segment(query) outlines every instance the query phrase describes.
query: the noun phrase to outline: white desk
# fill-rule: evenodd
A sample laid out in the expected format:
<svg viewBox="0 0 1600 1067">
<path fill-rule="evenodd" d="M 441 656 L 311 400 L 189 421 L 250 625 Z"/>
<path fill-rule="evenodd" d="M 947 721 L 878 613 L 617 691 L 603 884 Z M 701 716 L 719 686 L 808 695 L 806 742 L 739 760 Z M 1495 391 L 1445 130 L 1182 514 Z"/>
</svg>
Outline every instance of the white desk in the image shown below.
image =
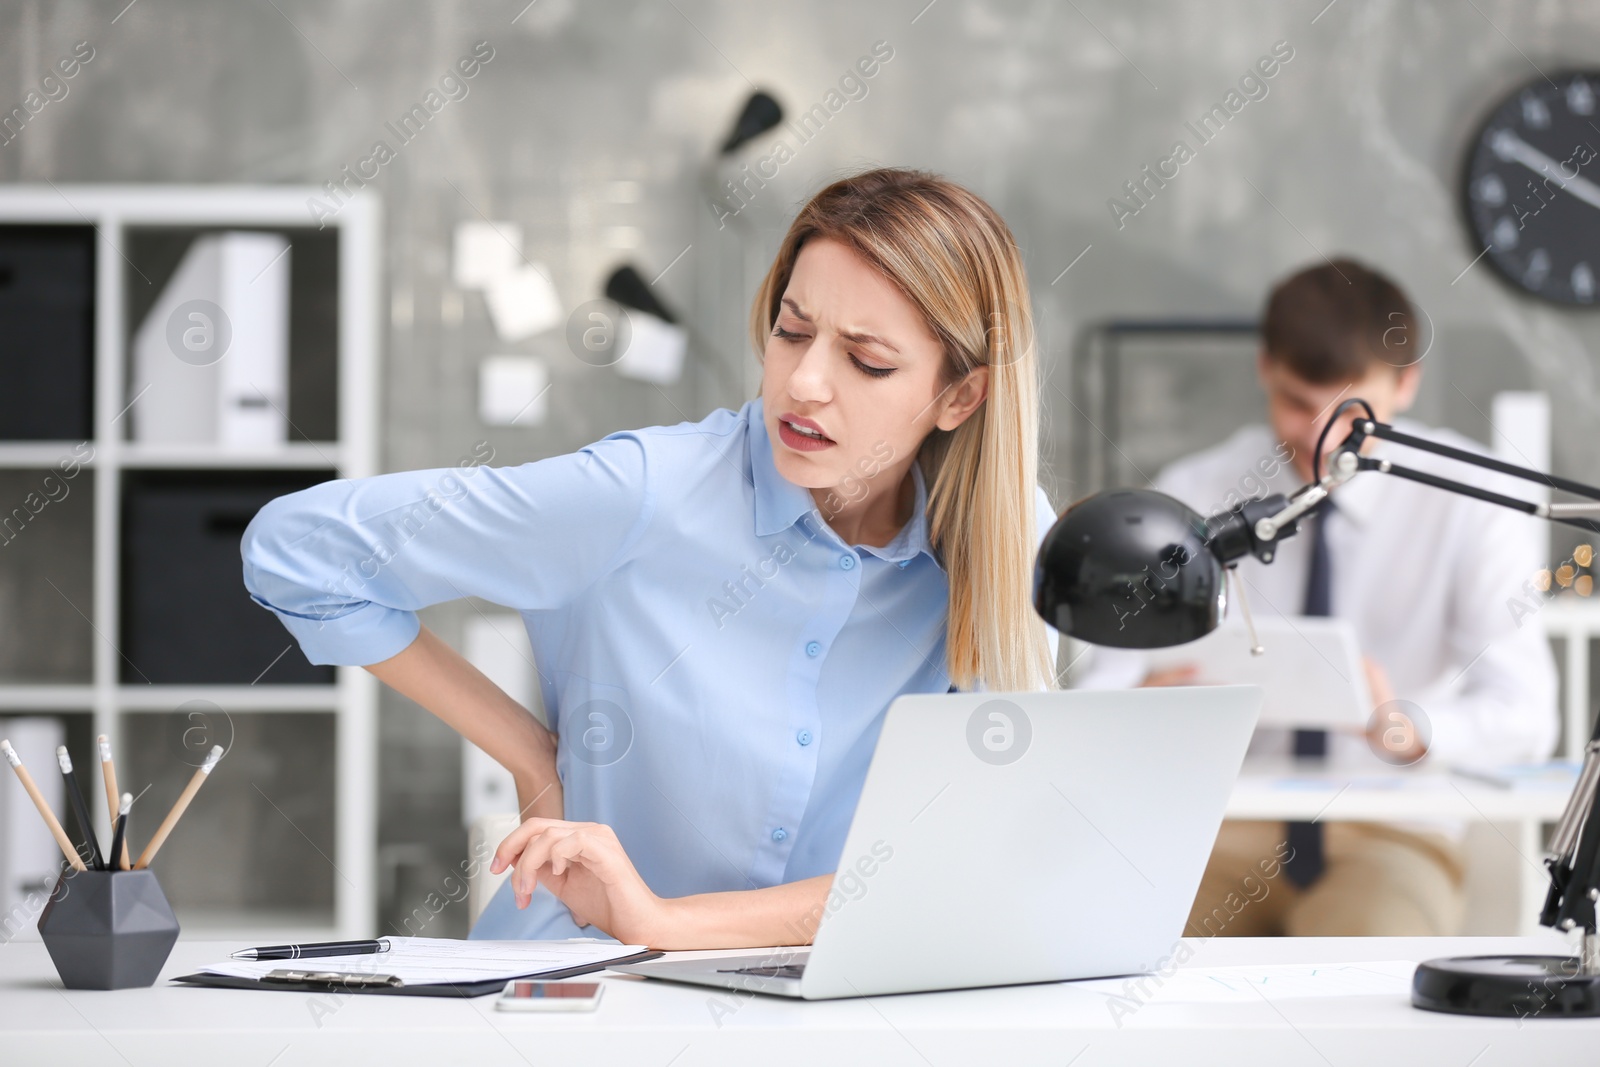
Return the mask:
<svg viewBox="0 0 1600 1067">
<path fill-rule="evenodd" d="M 1408 768 L 1377 767 L 1357 772 L 1315 770 L 1286 759 L 1245 762 L 1227 807 L 1227 817 L 1240 819 L 1351 820 L 1398 821 L 1424 819 L 1492 822 L 1553 821 L 1559 818 L 1569 796 L 1569 788 L 1518 787 L 1502 788 L 1423 764 Z"/>
<path fill-rule="evenodd" d="M 1466 838 L 1468 905 L 1465 932 L 1476 934 L 1537 933 L 1537 916 L 1550 881 L 1543 866 L 1543 826 L 1560 818 L 1570 790 L 1535 787 L 1499 788 L 1423 764 L 1408 768 L 1377 767 L 1356 774 L 1313 770 L 1286 760 L 1247 761 L 1232 792 L 1226 816 L 1235 819 L 1405 822 L 1409 820 L 1445 820 L 1469 824 Z"/>
<path fill-rule="evenodd" d="M 1048 1064 L 1054 1067 L 1157 1063 L 1333 1067 L 1420 1063 L 1460 1067 L 1519 1067 L 1532 1063 L 1593 1063 L 1600 1040 L 1600 1020 L 1482 1019 L 1418 1011 L 1403 997 L 1373 996 L 1235 1004 L 1145 1004 L 1129 1016 L 1114 1019 L 1105 996 L 1068 983 L 813 1003 L 751 995 L 719 1022 L 711 1013 L 717 991 L 615 975 L 597 1013 L 540 1015 L 498 1012 L 491 996 L 468 1001 L 192 988 L 159 983 L 150 989 L 97 992 L 62 991 L 42 944 L 0 945 L 0 1062 L 10 1065 L 293 1067 L 300 1064 L 549 1065 L 625 1064 L 629 1067 L 696 1067 L 700 1065 L 853 1064 L 922 1067 L 962 1064 Z M 1425 959 L 1443 955 L 1564 951 L 1565 941 L 1549 933 L 1540 939 L 1194 939 L 1190 967 Z M 186 973 L 241 946 L 236 942 L 180 941 L 162 977 Z"/>
</svg>

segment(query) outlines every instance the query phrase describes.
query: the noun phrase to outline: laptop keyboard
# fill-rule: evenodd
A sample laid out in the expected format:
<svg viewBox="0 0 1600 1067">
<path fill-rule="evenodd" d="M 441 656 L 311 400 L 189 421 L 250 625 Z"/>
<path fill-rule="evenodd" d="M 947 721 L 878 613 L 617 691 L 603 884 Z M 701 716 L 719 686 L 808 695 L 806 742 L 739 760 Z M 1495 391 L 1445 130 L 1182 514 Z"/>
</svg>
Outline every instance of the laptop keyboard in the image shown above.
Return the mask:
<svg viewBox="0 0 1600 1067">
<path fill-rule="evenodd" d="M 730 969 L 718 969 L 718 973 L 732 973 L 767 978 L 800 979 L 803 975 L 806 964 L 786 964 Z"/>
</svg>

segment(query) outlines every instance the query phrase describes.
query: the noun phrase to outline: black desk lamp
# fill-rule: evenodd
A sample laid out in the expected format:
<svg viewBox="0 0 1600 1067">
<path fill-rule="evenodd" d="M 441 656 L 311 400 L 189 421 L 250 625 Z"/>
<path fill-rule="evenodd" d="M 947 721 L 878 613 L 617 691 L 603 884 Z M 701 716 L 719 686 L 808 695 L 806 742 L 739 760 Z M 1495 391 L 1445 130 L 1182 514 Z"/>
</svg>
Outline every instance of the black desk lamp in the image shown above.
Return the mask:
<svg viewBox="0 0 1600 1067">
<path fill-rule="evenodd" d="M 1313 481 L 1287 497 L 1278 493 L 1205 518 L 1169 496 L 1150 490 L 1111 490 L 1091 495 L 1066 509 L 1045 537 L 1034 565 L 1034 607 L 1058 631 L 1092 644 L 1126 648 L 1164 647 L 1193 641 L 1216 628 L 1226 608 L 1225 579 L 1247 554 L 1270 564 L 1277 542 L 1296 534 L 1298 521 L 1318 508 L 1337 487 L 1364 470 L 1385 473 L 1598 533 L 1600 526 L 1600 489 L 1410 435 L 1378 421 L 1364 399 L 1341 403 L 1321 435 L 1313 460 Z M 1546 865 L 1553 883 L 1539 922 L 1564 931 L 1584 931 L 1578 956 L 1490 956 L 1432 960 L 1419 965 L 1413 979 L 1412 1004 L 1433 1011 L 1496 1016 L 1600 1016 L 1600 948 L 1595 907 L 1600 900 L 1600 813 L 1595 803 L 1600 777 L 1600 727 L 1596 725 L 1577 784 L 1552 839 Z M 1585 497 L 1586 503 L 1534 503 L 1360 454 L 1368 437 L 1386 440 Z M 1365 409 L 1322 473 L 1320 459 L 1329 430 L 1352 405 Z M 1252 623 L 1240 588 L 1246 626 Z"/>
</svg>

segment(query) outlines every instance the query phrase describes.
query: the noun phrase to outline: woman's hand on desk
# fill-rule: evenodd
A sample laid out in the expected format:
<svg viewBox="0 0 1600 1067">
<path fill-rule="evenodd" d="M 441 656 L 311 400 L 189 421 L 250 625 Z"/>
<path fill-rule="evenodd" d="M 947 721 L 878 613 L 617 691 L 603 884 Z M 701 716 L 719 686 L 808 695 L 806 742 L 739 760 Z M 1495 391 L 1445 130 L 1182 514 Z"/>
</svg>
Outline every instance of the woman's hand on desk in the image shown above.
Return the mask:
<svg viewBox="0 0 1600 1067">
<path fill-rule="evenodd" d="M 526 907 L 537 884 L 541 883 L 569 909 L 579 926 L 594 926 L 622 942 L 662 949 L 734 948 L 809 944 L 827 907 L 833 874 L 768 887 L 661 898 L 651 891 L 633 865 L 611 827 L 603 824 L 531 818 L 505 838 L 497 850 L 490 869 L 494 875 L 515 867 L 511 880 L 518 908 Z"/>
<path fill-rule="evenodd" d="M 536 885 L 541 883 L 569 909 L 579 926 L 594 926 L 624 943 L 654 945 L 661 939 L 669 903 L 652 892 L 632 864 L 611 827 L 604 824 L 537 818 L 528 818 L 499 845 L 490 869 L 493 875 L 514 867 L 511 879 L 518 909 L 527 907 Z"/>
</svg>

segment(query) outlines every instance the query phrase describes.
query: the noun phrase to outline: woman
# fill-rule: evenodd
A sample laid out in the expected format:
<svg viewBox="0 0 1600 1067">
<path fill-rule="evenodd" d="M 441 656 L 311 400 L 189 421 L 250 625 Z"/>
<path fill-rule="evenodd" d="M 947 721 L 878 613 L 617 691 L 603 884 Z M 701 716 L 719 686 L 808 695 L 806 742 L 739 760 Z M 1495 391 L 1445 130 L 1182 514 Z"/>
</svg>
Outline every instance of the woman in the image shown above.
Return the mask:
<svg viewBox="0 0 1600 1067">
<path fill-rule="evenodd" d="M 764 946 L 809 941 L 826 898 L 887 705 L 899 693 L 1052 688 L 1055 635 L 1030 608 L 1032 557 L 1054 514 L 1037 480 L 1038 376 L 1025 275 L 1012 234 L 994 211 L 969 191 L 925 172 L 881 168 L 830 184 L 799 212 L 755 298 L 750 327 L 764 366 L 760 398 L 693 423 L 617 432 L 577 452 L 516 466 L 417 471 L 325 483 L 269 502 L 243 534 L 244 579 L 253 599 L 277 613 L 313 663 L 357 664 L 437 715 L 513 772 L 525 822 L 499 846 L 492 871 L 516 867 L 473 930 L 473 937 L 574 937 L 590 925 L 621 941 L 665 948 Z M 532 641 L 551 732 L 418 622 L 416 608 L 473 595 L 520 610 Z"/>
</svg>

